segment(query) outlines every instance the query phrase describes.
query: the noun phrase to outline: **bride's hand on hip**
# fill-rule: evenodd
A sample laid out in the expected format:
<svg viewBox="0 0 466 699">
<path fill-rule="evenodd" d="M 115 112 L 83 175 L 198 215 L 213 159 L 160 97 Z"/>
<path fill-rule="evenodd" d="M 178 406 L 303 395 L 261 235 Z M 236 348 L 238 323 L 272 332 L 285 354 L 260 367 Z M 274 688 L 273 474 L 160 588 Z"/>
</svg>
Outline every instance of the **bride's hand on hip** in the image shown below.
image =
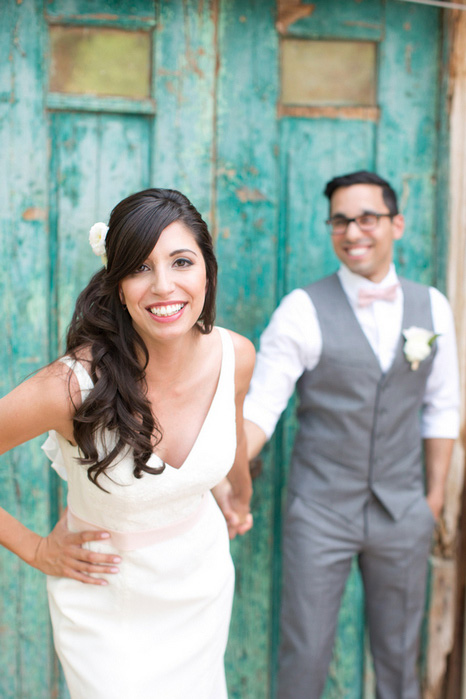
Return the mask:
<svg viewBox="0 0 466 699">
<path fill-rule="evenodd" d="M 109 538 L 109 533 L 102 531 L 86 531 L 75 533 L 69 531 L 67 525 L 66 509 L 61 518 L 48 536 L 41 538 L 35 554 L 33 565 L 47 575 L 72 578 L 88 584 L 99 585 L 108 585 L 107 581 L 93 575 L 118 573 L 119 569 L 114 565 L 122 560 L 113 554 L 104 554 L 91 551 L 83 547 L 84 543 L 92 541 L 101 541 Z"/>
</svg>

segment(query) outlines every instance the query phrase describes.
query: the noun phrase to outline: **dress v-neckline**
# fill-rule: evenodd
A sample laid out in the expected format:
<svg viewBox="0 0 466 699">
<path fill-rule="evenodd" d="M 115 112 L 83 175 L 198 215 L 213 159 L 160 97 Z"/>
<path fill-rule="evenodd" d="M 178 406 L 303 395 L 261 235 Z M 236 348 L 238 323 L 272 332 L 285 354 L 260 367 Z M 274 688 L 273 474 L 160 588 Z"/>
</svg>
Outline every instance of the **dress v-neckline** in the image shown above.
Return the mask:
<svg viewBox="0 0 466 699">
<path fill-rule="evenodd" d="M 148 465 L 152 459 L 156 459 L 161 464 L 170 469 L 170 471 L 179 471 L 185 468 L 186 464 L 191 457 L 200 439 L 200 437 L 213 411 L 213 408 L 218 396 L 224 372 L 224 366 L 225 364 L 224 359 L 225 355 L 224 348 L 224 338 L 220 328 L 216 328 L 217 331 L 220 337 L 222 350 L 221 363 L 216 388 L 207 413 L 195 440 L 189 452 L 181 465 L 177 467 L 171 465 L 165 461 L 163 461 L 154 451 L 149 458 Z"/>
</svg>

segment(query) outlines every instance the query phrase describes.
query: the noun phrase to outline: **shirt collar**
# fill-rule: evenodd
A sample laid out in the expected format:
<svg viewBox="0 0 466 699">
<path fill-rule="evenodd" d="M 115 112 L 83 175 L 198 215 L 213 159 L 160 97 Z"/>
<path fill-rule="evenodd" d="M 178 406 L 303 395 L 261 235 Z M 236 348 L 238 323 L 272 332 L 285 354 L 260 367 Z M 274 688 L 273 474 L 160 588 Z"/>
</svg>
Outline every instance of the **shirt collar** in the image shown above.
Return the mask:
<svg viewBox="0 0 466 699">
<path fill-rule="evenodd" d="M 349 268 L 344 265 L 341 266 L 337 273 L 344 291 L 353 305 L 357 305 L 358 291 L 362 288 L 372 288 L 374 287 L 381 288 L 395 284 L 399 281 L 396 272 L 394 264 L 392 263 L 386 276 L 384 279 L 377 283 L 371 281 L 360 275 L 353 273 Z"/>
</svg>

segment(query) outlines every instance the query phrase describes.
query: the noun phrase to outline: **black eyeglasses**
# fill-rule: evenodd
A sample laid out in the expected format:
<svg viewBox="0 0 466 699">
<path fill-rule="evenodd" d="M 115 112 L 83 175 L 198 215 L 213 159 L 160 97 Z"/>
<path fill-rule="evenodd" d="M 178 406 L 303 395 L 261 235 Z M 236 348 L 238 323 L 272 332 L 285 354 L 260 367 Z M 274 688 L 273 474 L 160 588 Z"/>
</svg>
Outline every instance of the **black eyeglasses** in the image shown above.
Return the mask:
<svg viewBox="0 0 466 699">
<path fill-rule="evenodd" d="M 387 213 L 368 213 L 353 218 L 349 218 L 342 216 L 334 216 L 327 220 L 326 223 L 330 230 L 331 235 L 340 235 L 345 234 L 348 226 L 352 222 L 354 222 L 362 232 L 372 232 L 377 226 L 380 218 L 385 217 L 393 218 L 393 214 Z"/>
</svg>

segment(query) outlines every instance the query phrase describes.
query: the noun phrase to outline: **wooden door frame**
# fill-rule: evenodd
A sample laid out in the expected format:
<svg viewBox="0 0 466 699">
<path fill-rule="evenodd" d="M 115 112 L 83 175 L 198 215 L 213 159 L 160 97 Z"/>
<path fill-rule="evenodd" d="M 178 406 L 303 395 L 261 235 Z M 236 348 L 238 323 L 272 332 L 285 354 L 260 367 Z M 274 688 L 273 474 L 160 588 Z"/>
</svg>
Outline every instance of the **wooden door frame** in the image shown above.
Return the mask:
<svg viewBox="0 0 466 699">
<path fill-rule="evenodd" d="M 428 640 L 423 699 L 457 699 L 462 685 L 462 699 L 466 699 L 466 683 L 463 670 L 466 661 L 464 631 L 465 586 L 466 574 L 466 518 L 461 517 L 462 508 L 466 504 L 463 488 L 465 465 L 465 451 L 464 438 L 466 382 L 466 284 L 464 278 L 466 259 L 466 54 L 466 10 L 446 11 L 445 24 L 448 47 L 446 103 L 443 108 L 447 116 L 447 128 L 449 133 L 449 248 L 447 271 L 447 292 L 454 314 L 457 335 L 461 394 L 461 427 L 460 438 L 455 445 L 451 467 L 447 483 L 445 508 L 436 533 L 436 539 L 431 560 L 431 604 L 428 621 Z"/>
<path fill-rule="evenodd" d="M 461 435 L 456 447 L 449 480 L 448 501 L 446 511 L 449 521 L 448 535 L 450 541 L 457 541 L 454 553 L 457 563 L 456 580 L 457 590 L 450 609 L 451 644 L 453 648 L 449 671 L 446 697 L 458 696 L 458 688 L 462 683 L 462 697 L 466 697 L 465 665 L 464 618 L 466 535 L 466 518 L 460 516 L 462 508 L 465 504 L 463 490 L 465 459 L 464 436 L 466 381 L 466 291 L 464 279 L 466 256 L 466 64 L 466 11 L 455 10 L 449 13 L 449 25 L 451 44 L 449 67 L 450 88 L 450 249 L 448 269 L 448 293 L 455 317 L 458 345 L 462 405 L 461 410 Z"/>
</svg>

